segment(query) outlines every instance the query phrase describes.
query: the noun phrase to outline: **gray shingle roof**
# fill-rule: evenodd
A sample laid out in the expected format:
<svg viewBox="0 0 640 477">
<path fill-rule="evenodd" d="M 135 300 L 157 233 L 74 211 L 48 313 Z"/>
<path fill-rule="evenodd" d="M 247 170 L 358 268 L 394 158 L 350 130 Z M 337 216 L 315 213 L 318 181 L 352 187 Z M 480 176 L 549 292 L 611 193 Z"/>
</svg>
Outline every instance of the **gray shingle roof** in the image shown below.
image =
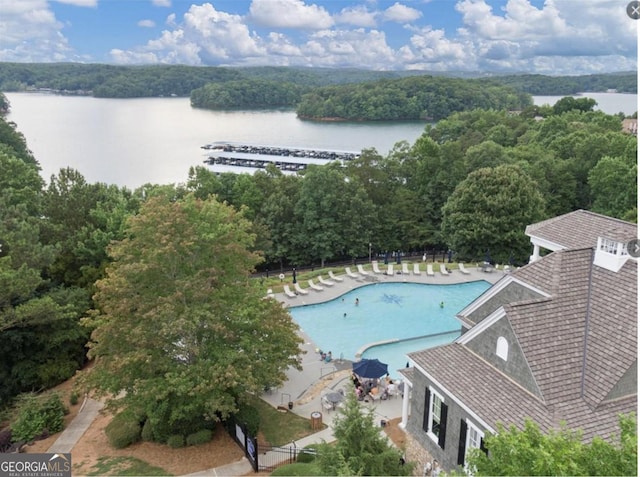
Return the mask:
<svg viewBox="0 0 640 477">
<path fill-rule="evenodd" d="M 555 252 L 512 273 L 517 278 L 549 293 L 551 297 L 504 305 L 505 312 L 542 395 L 542 400 L 532 395 L 462 344 L 454 344 L 413 353 L 409 356 L 490 425 L 498 421 L 521 426 L 524 416 L 532 417 L 544 430 L 565 420 L 571 429 L 581 428 L 587 440 L 595 434 L 606 436 L 617 430 L 617 413 L 628 413 L 636 409 L 637 393 L 620 399 L 606 401 L 607 396 L 626 371 L 637 361 L 637 261 L 629 259 L 618 273 L 593 265 L 593 248 Z"/>
<path fill-rule="evenodd" d="M 489 425 L 494 427 L 499 422 L 509 425 L 514 424 L 522 430 L 525 418 L 528 417 L 538 422 L 542 429 L 547 430 L 553 426 L 553 420 L 545 404 L 512 380 L 482 359 L 464 345 L 454 343 L 447 345 L 428 349 L 408 354 L 416 365 L 424 369 L 449 392 L 457 397 Z"/>
<path fill-rule="evenodd" d="M 551 300 L 531 303 L 506 305 L 505 310 L 546 402 L 552 404 L 583 396 L 592 407 L 598 406 L 637 358 L 637 262 L 629 259 L 618 273 L 593 265 L 592 248 L 556 252 L 514 273 L 520 277 L 520 271 L 534 279 L 557 276 L 559 280 L 548 280 L 547 288 L 552 295 Z"/>
<path fill-rule="evenodd" d="M 529 236 L 544 239 L 568 249 L 591 247 L 596 245 L 598 237 L 603 237 L 625 243 L 637 237 L 638 233 L 636 225 L 631 223 L 592 212 L 583 210 L 578 210 L 527 226 L 525 234 Z"/>
</svg>

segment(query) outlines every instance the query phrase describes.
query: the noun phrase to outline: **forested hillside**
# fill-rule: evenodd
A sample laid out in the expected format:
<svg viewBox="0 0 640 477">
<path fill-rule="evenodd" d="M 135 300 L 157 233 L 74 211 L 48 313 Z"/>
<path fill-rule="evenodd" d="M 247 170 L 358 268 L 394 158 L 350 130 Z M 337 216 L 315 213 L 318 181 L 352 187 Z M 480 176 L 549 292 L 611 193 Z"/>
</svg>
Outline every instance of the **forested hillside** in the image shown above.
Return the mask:
<svg viewBox="0 0 640 477">
<path fill-rule="evenodd" d="M 367 257 L 370 243 L 374 254 L 390 251 L 452 250 L 456 260 L 482 261 L 488 252 L 496 262 L 525 264 L 531 249 L 523 230 L 527 224 L 581 208 L 636 222 L 637 174 L 637 137 L 621 132 L 621 117 L 590 110 L 594 104 L 582 99 L 562 102 L 558 107 L 526 108 L 520 115 L 501 110 L 474 110 L 452 114 L 426 130 L 414 144 L 399 143 L 386 157 L 369 148 L 344 168 L 338 164 L 310 167 L 300 176 L 284 175 L 274 167 L 251 176 L 226 173 L 218 176 L 203 166 L 192 167 L 186 185 L 147 185 L 135 191 L 100 183 L 90 184 L 75 170 L 65 169 L 53 178 L 40 178 L 38 162 L 29 151 L 28 142 L 13 125 L 0 118 L 0 238 L 2 245 L 0 264 L 0 408 L 17 394 L 49 387 L 71 376 L 84 362 L 90 330 L 80 322 L 94 306 L 95 282 L 102 278 L 111 260 L 108 244 L 124 238 L 124 223 L 154 196 L 162 195 L 180 203 L 191 193 L 201 200 L 213 197 L 232 206 L 248 222 L 256 240 L 254 251 L 265 254 L 265 267 L 275 270 L 283 266 L 317 266 L 327 261 Z M 164 218 L 159 209 L 145 212 L 156 221 Z M 185 205 L 195 207 L 190 198 Z"/>
<path fill-rule="evenodd" d="M 516 93 L 510 88 L 477 80 L 423 76 L 409 78 L 318 88 L 303 96 L 296 109 L 298 116 L 307 119 L 329 119 L 374 121 L 379 120 L 415 120 L 419 119 L 434 120 L 442 119 L 454 112 L 476 109 L 503 109 L 518 110 L 533 104 L 531 97 L 525 93 Z"/>
<path fill-rule="evenodd" d="M 422 71 L 378 71 L 347 69 L 282 67 L 200 67 L 177 65 L 122 66 L 99 64 L 61 63 L 6 63 L 0 63 L 0 91 L 18 91 L 42 88 L 78 94 L 90 94 L 101 97 L 150 97 L 174 95 L 187 97 L 193 90 L 211 83 L 221 84 L 232 81 L 260 80 L 294 84 L 307 89 L 324 86 L 370 82 L 385 79 L 390 80 L 424 75 L 453 78 L 474 78 L 472 74 L 464 74 Z M 637 74 L 633 72 L 624 73 L 558 77 L 535 75 L 488 76 L 480 72 L 474 76 L 495 85 L 506 85 L 517 91 L 534 95 L 565 95 L 588 91 L 595 92 L 614 89 L 620 92 L 637 93 Z"/>
</svg>

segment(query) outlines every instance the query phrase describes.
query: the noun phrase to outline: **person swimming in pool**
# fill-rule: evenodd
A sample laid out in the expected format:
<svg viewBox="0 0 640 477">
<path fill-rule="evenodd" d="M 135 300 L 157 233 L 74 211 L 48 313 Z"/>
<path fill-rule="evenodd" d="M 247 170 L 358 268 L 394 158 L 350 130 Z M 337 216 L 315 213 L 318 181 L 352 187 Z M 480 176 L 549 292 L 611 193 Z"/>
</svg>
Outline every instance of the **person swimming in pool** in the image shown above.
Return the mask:
<svg viewBox="0 0 640 477">
<path fill-rule="evenodd" d="M 358 306 L 359 304 L 359 298 L 356 298 L 355 301 L 355 305 Z"/>
</svg>

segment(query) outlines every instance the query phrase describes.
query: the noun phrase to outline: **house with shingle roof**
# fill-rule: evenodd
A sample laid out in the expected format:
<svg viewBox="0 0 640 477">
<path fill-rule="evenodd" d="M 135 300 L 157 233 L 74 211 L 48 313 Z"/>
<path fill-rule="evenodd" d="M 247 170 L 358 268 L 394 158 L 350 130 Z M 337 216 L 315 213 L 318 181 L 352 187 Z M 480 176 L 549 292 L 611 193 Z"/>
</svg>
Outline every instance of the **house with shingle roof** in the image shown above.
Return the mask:
<svg viewBox="0 0 640 477">
<path fill-rule="evenodd" d="M 569 429 L 581 430 L 585 442 L 596 436 L 614 440 L 619 430 L 619 415 L 635 412 L 637 408 L 637 269 L 638 261 L 627 253 L 627 244 L 637 237 L 637 225 L 590 212 L 580 210 L 528 226 L 526 231 L 535 249 L 528 265 L 507 274 L 492 287 L 457 314 L 464 333 L 453 343 L 408 354 L 412 366 L 402 373 L 411 392 L 405 394 L 402 425 L 407 433 L 407 458 L 432 465 L 434 461 L 447 471 L 465 464 L 467 449 L 474 447 L 483 448 L 484 435 L 497 432 L 497 423 L 523 429 L 526 418 L 533 420 L 545 432 L 565 424 Z M 551 252 L 541 256 L 542 247 Z"/>
</svg>

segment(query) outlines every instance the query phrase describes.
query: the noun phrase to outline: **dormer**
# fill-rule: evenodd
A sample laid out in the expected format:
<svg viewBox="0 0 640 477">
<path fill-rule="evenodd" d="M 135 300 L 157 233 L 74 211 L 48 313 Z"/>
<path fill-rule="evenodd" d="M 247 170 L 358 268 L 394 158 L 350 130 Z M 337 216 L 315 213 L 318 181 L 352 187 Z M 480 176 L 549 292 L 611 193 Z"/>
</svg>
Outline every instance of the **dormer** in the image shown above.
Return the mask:
<svg viewBox="0 0 640 477">
<path fill-rule="evenodd" d="M 614 272 L 618 272 L 630 257 L 627 250 L 627 243 L 603 237 L 598 237 L 594 260 L 594 264 L 598 266 Z"/>
</svg>

